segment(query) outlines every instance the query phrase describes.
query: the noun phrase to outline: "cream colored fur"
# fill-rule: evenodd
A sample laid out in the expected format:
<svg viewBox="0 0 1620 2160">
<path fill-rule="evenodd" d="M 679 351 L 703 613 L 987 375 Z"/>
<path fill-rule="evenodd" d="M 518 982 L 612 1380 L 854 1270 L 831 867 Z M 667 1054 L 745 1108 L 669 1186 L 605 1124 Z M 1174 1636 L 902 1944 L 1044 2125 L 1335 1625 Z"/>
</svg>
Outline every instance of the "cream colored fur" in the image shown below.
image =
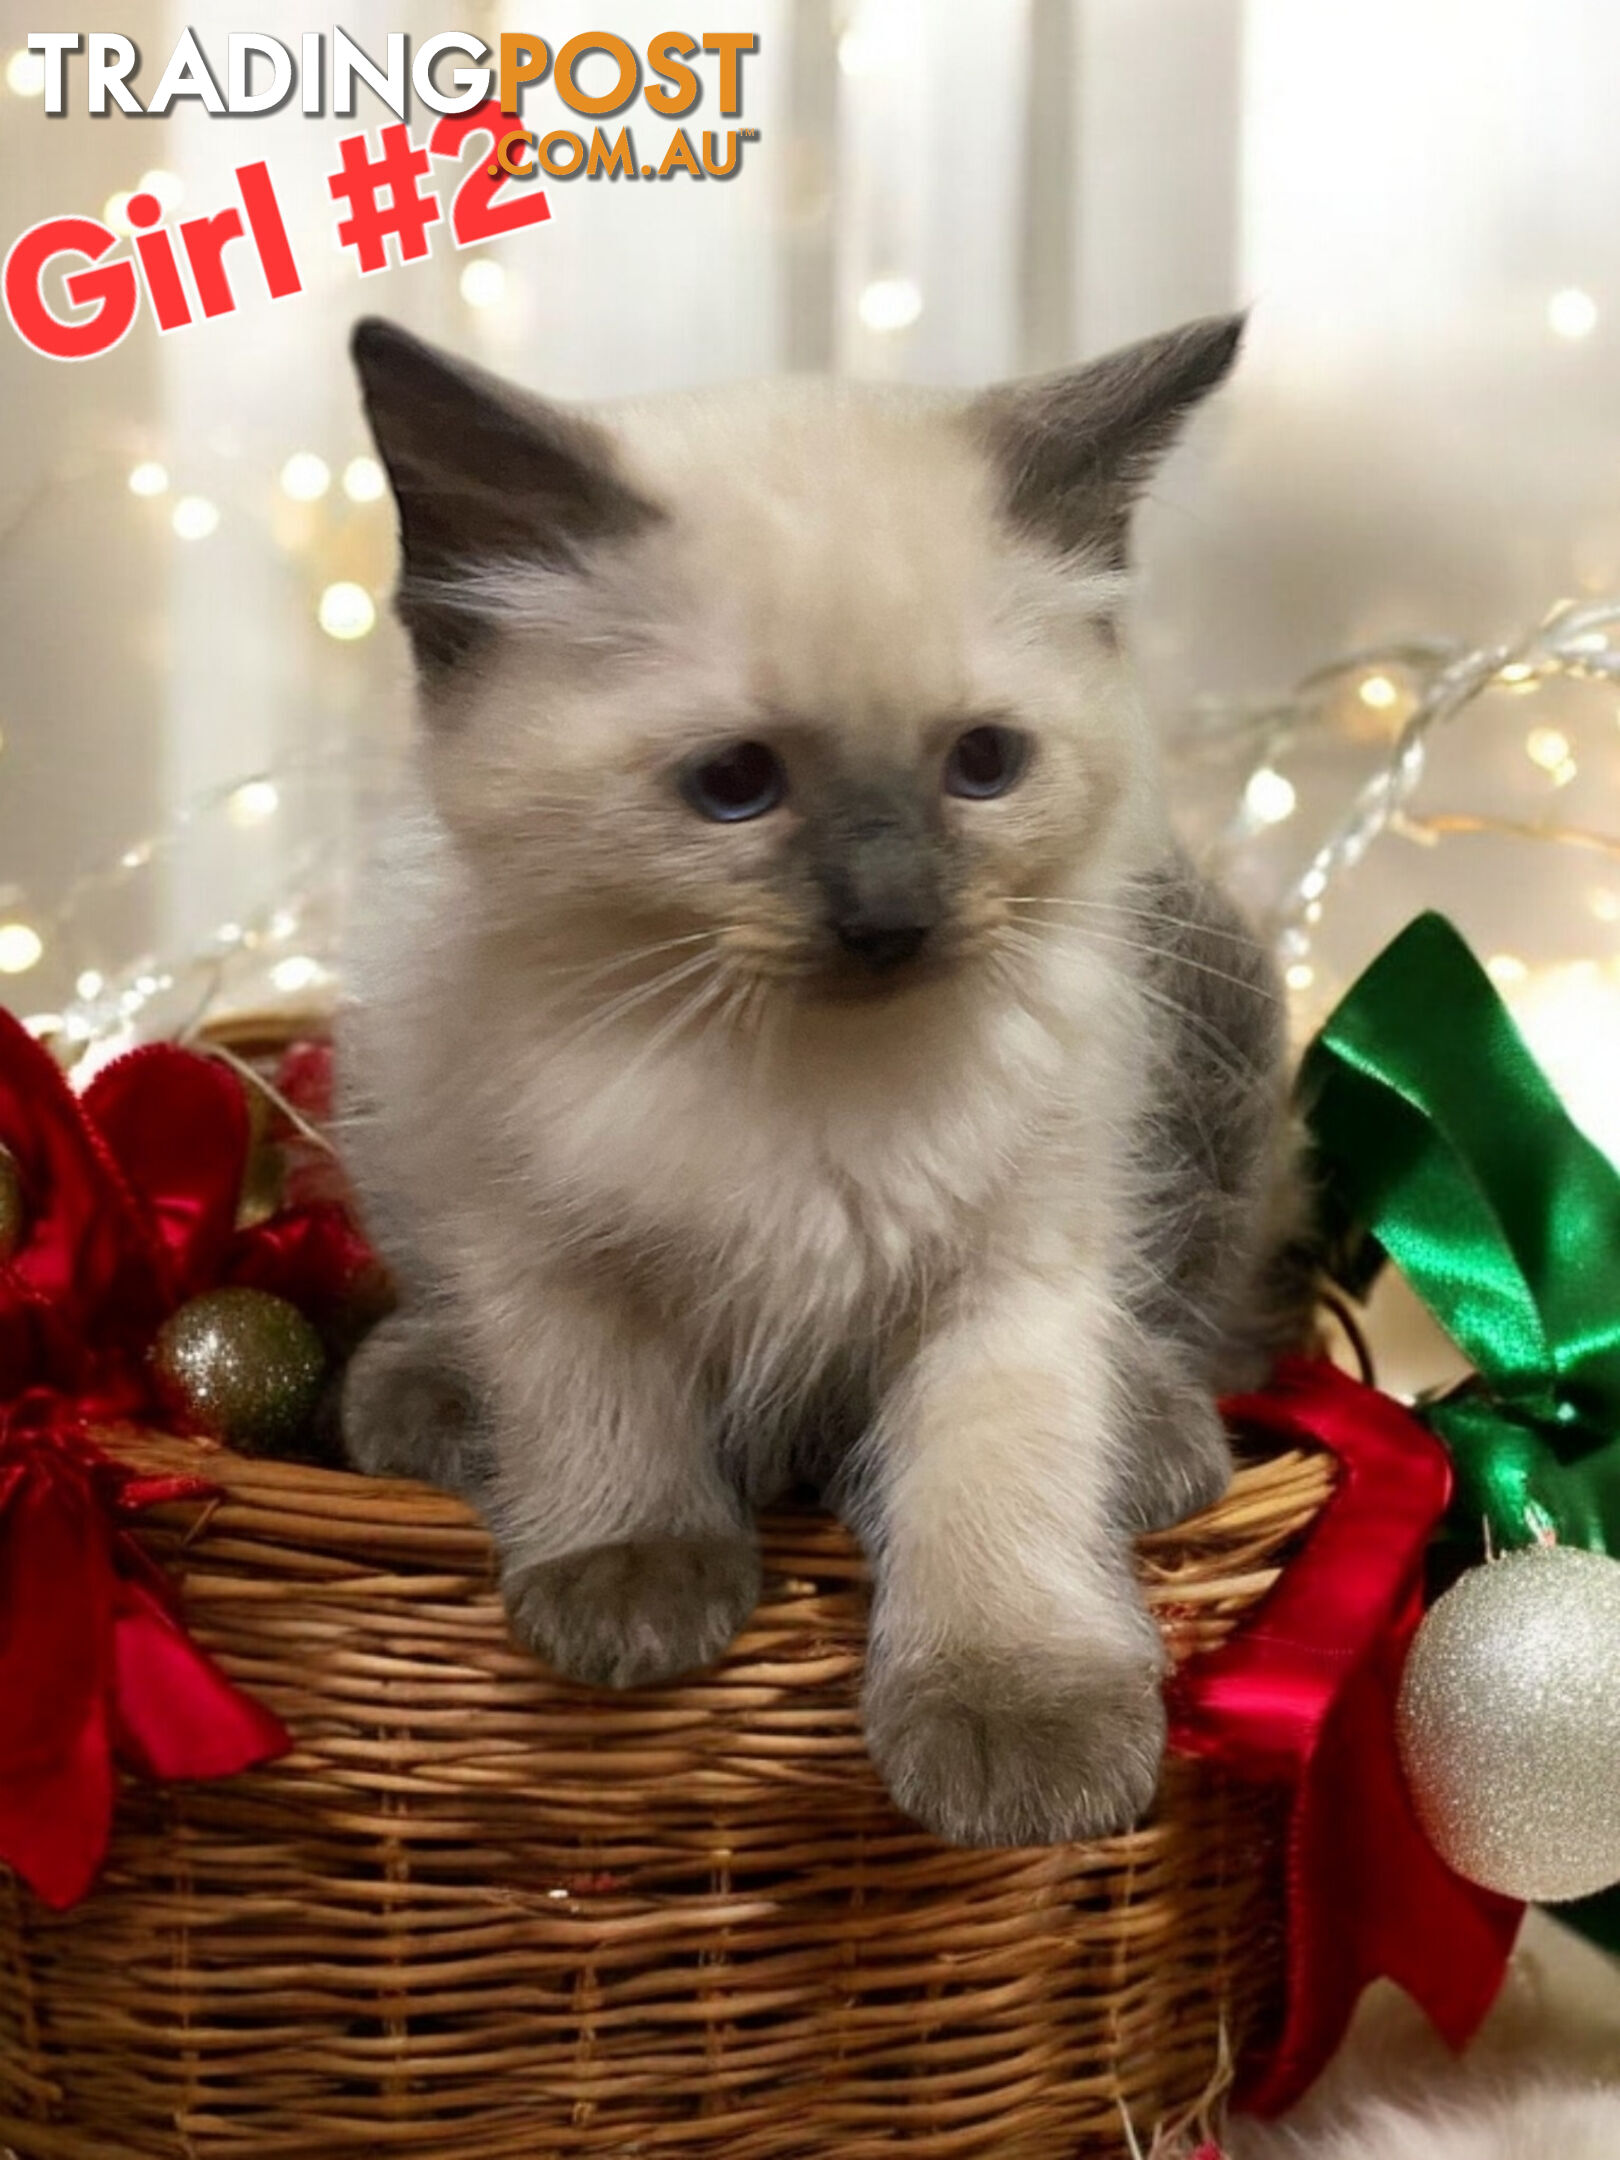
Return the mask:
<svg viewBox="0 0 1620 2160">
<path fill-rule="evenodd" d="M 552 1540 L 629 1536 L 658 1490 L 674 1524 L 709 1528 L 733 1512 L 681 1444 L 705 1363 L 723 1361 L 739 1414 L 761 1416 L 802 1394 L 832 1345 L 875 1338 L 971 1267 L 978 1287 L 887 1421 L 907 1552 L 940 1542 L 920 1623 L 950 1638 L 994 1595 L 998 1629 L 1085 1640 L 1102 1615 L 1063 1608 L 1107 1482 L 1081 1437 L 1110 1419 L 1089 1312 L 1106 1326 L 1130 1243 L 1114 1227 L 1130 1165 L 1116 1143 L 1135 1115 L 1147 1060 L 1133 951 L 1107 916 L 1085 937 L 1062 915 L 1015 966 L 857 1007 L 784 1006 L 750 1026 L 725 1008 L 751 963 L 791 968 L 763 925 L 726 920 L 731 863 L 766 843 L 749 829 L 696 832 L 680 804 L 649 806 L 640 779 L 654 760 L 755 725 L 758 710 L 824 714 L 891 755 L 936 715 L 1015 707 L 1042 726 L 1065 773 L 1039 814 L 1010 802 L 1032 892 L 1104 900 L 1167 847 L 1149 732 L 1110 641 L 1097 626 L 1118 581 L 1066 574 L 997 531 L 987 468 L 931 409 L 768 385 L 758 396 L 623 416 L 630 474 L 680 506 L 673 525 L 626 550 L 593 583 L 510 572 L 490 602 L 520 627 L 467 719 L 427 740 L 428 783 L 444 817 L 416 825 L 412 868 L 384 885 L 390 911 L 356 955 L 357 1035 L 389 1092 L 385 1186 L 414 1172 L 451 1201 L 439 1264 L 456 1278 L 469 1327 L 503 1375 L 504 1429 L 526 1436 L 523 1457 L 501 1462 L 502 1535 L 527 1559 L 551 1558 Z M 640 919 L 650 948 L 673 901 L 689 897 L 714 926 L 678 987 L 635 1002 L 675 956 L 628 970 L 602 928 Z M 634 1305 L 556 1280 L 586 1250 L 684 1322 L 677 1345 L 638 1336 Z M 622 1384 L 607 1445 L 596 1364 L 567 1377 L 590 1335 Z M 1107 821 L 1084 852 L 1070 834 L 1098 811 Z M 1028 1458 L 1015 1461 L 1008 1428 L 1028 1424 Z"/>
<path fill-rule="evenodd" d="M 752 1599 L 746 1502 L 777 1489 L 817 1396 L 843 1388 L 880 1406 L 837 1486 L 881 1565 L 867 1716 L 880 1757 L 902 1799 L 949 1834 L 1014 1840 L 1119 1826 L 1151 1795 L 1161 1732 L 1158 1641 L 1128 1577 L 1117 1464 L 1131 1450 L 1129 1362 L 1142 1297 L 1144 1173 L 1136 1138 L 1154 1074 L 1153 1013 L 1129 885 L 1171 854 L 1153 746 L 1109 621 L 1120 581 L 1106 561 L 1042 547 L 1007 521 L 994 468 L 954 405 L 808 384 L 620 410 L 608 420 L 622 478 L 668 514 L 575 570 L 501 560 L 467 572 L 461 602 L 498 627 L 487 658 L 439 691 L 423 737 L 420 798 L 372 883 L 373 919 L 356 939 L 349 1046 L 363 1106 L 353 1140 L 376 1220 L 435 1356 L 465 1372 L 491 1462 L 483 1488 L 517 1625 L 556 1655 L 570 1599 L 639 1597 L 614 1554 L 675 1538 L 715 1621 L 687 1654 L 717 1651 Z M 1029 780 L 998 801 L 944 804 L 968 867 L 943 968 L 878 995 L 820 995 L 820 932 L 768 874 L 780 825 L 703 826 L 659 774 L 713 741 L 768 733 L 796 768 L 928 770 L 975 715 L 1012 713 L 1040 746 Z M 425 1351 L 394 1337 L 401 1371 Z"/>
</svg>

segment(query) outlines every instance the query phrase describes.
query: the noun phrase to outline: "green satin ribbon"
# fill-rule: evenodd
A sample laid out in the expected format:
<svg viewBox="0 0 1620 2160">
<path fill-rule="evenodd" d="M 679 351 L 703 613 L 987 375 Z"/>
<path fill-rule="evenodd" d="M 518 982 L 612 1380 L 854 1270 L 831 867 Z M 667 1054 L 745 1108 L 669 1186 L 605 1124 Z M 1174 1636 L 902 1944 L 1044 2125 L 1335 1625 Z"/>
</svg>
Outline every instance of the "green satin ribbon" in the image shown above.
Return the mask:
<svg viewBox="0 0 1620 2160">
<path fill-rule="evenodd" d="M 1476 1543 L 1482 1523 L 1498 1547 L 1526 1544 L 1545 1526 L 1565 1543 L 1620 1555 L 1620 1174 L 1569 1119 L 1486 974 L 1451 924 L 1432 912 L 1412 922 L 1357 981 L 1306 1054 L 1300 1082 L 1331 1226 L 1348 1235 L 1347 1272 L 1365 1278 L 1381 1253 L 1391 1258 L 1476 1369 L 1476 1380 L 1422 1412 L 1451 1453 L 1458 1481 L 1453 1523 Z"/>
</svg>

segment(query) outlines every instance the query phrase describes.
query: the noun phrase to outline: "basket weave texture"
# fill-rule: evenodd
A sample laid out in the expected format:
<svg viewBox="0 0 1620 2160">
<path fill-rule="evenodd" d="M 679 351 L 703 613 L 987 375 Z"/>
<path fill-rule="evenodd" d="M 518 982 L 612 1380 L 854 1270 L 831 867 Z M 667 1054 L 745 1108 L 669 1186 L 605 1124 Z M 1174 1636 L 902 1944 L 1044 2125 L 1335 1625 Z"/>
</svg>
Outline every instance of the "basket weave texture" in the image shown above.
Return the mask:
<svg viewBox="0 0 1620 2160">
<path fill-rule="evenodd" d="M 895 1813 L 867 1760 L 858 1719 L 865 1571 L 845 1533 L 815 1513 L 776 1513 L 763 1523 L 767 1588 L 754 1622 L 719 1668 L 680 1685 L 615 1696 L 561 1684 L 507 1639 L 486 1535 L 460 1504 L 424 1488 L 212 1452 L 163 1436 L 124 1433 L 108 1443 L 139 1467 L 201 1469 L 224 1495 L 144 1517 L 143 1535 L 180 1585 L 191 1631 L 292 1727 L 296 1751 L 267 1770 L 212 1786 L 126 1786 L 106 1874 L 81 1907 L 55 1916 L 0 1874 L 0 2140 L 24 2160 L 314 2160 L 360 2152 L 444 2160 L 542 2160 L 582 2154 L 698 2154 L 739 2160 L 1115 2156 L 1193 2108 L 1274 2001 L 1280 1971 L 1278 1814 L 1204 1768 L 1172 1763 L 1153 1819 L 1136 1834 L 1090 1845 L 1003 1853 L 946 1849 Z M 1214 1644 L 1255 1603 L 1328 1494 L 1327 1459 L 1294 1455 L 1247 1467 L 1218 1508 L 1141 1546 L 1141 1570 L 1175 1656 Z"/>
</svg>

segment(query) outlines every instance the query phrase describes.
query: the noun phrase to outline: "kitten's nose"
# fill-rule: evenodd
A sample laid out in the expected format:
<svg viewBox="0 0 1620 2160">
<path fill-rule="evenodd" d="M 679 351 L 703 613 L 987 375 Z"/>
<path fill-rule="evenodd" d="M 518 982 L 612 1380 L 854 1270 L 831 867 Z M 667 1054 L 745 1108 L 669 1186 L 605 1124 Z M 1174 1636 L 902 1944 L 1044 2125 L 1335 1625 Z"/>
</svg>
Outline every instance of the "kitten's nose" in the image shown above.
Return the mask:
<svg viewBox="0 0 1620 2160">
<path fill-rule="evenodd" d="M 902 965 L 916 956 L 931 933 L 929 925 L 876 923 L 860 918 L 835 924 L 838 939 L 846 951 L 875 971 L 884 971 Z"/>
</svg>

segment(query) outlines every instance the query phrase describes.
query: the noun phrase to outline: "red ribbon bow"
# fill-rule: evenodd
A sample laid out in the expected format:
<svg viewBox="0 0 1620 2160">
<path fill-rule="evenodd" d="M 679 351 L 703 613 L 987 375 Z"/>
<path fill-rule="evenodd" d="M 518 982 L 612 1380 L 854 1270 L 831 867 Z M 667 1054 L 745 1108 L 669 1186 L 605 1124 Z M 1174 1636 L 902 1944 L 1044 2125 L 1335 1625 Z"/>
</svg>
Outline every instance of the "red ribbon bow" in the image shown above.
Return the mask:
<svg viewBox="0 0 1620 2160">
<path fill-rule="evenodd" d="M 236 1225 L 250 1136 L 241 1083 L 226 1066 L 171 1045 L 151 1045 L 114 1062 L 77 1098 L 52 1059 L 9 1014 L 0 1011 L 0 1141 L 15 1159 L 27 1210 L 23 1243 L 0 1271 L 0 1855 L 52 1905 L 70 1904 L 89 1887 L 107 1847 L 118 1762 L 161 1779 L 225 1776 L 285 1752 L 291 1740 L 280 1722 L 238 1691 L 184 1632 L 164 1579 L 123 1525 L 145 1506 L 214 1490 L 197 1478 L 143 1479 L 109 1457 L 90 1440 L 85 1421 L 155 1413 L 146 1353 L 162 1320 L 193 1294 L 231 1282 L 286 1295 L 319 1325 L 341 1312 L 375 1264 L 341 1203 L 326 1197 L 241 1232 Z"/>
<path fill-rule="evenodd" d="M 167 1779 L 227 1776 L 285 1752 L 291 1741 L 280 1721 L 239 1691 L 184 1632 L 162 1573 L 122 1525 L 132 1514 L 163 1501 L 207 1495 L 213 1488 L 192 1477 L 143 1478 L 99 1450 L 61 1400 L 40 1390 L 0 1412 L 0 1856 L 52 1906 L 65 1907 L 84 1895 L 99 1868 L 110 1836 L 116 1786 L 115 1759 L 148 1776 Z"/>
<path fill-rule="evenodd" d="M 41 1384 L 69 1396 L 88 1417 L 136 1416 L 154 1411 L 145 1355 L 162 1320 L 189 1297 L 224 1284 L 242 1284 L 284 1295 L 320 1326 L 340 1312 L 376 1264 L 342 1205 L 329 1197 L 288 1210 L 241 1232 L 235 1224 L 250 1141 L 241 1082 L 226 1065 L 169 1044 L 151 1044 L 113 1062 L 77 1098 L 50 1056 L 9 1013 L 0 1012 L 0 1141 L 16 1159 L 27 1207 L 26 1240 L 8 1265 L 0 1265 L 0 1403 Z"/>
<path fill-rule="evenodd" d="M 1211 1758 L 1242 1777 L 1292 1788 L 1286 1861 L 1287 1981 L 1282 2030 L 1273 2049 L 1246 2068 L 1237 2097 L 1257 2114 L 1280 2113 L 1313 2082 L 1342 2037 L 1364 1986 L 1379 1976 L 1395 1980 L 1424 2008 L 1450 2046 L 1463 2046 L 1486 2014 L 1501 1984 L 1523 1907 L 1462 1880 L 1441 1860 L 1418 1825 L 1399 1764 L 1394 1719 L 1402 1666 L 1423 1611 L 1423 1556 L 1448 1502 L 1452 1474 L 1444 1449 L 1394 1401 L 1323 1363 L 1289 1361 L 1267 1391 L 1225 1405 L 1230 1422 L 1277 1445 L 1326 1447 L 1342 1465 L 1337 1489 L 1310 1535 L 1249 1622 L 1218 1650 L 1187 1662 L 1172 1685 L 1172 1739 L 1181 1751 Z"/>
</svg>

